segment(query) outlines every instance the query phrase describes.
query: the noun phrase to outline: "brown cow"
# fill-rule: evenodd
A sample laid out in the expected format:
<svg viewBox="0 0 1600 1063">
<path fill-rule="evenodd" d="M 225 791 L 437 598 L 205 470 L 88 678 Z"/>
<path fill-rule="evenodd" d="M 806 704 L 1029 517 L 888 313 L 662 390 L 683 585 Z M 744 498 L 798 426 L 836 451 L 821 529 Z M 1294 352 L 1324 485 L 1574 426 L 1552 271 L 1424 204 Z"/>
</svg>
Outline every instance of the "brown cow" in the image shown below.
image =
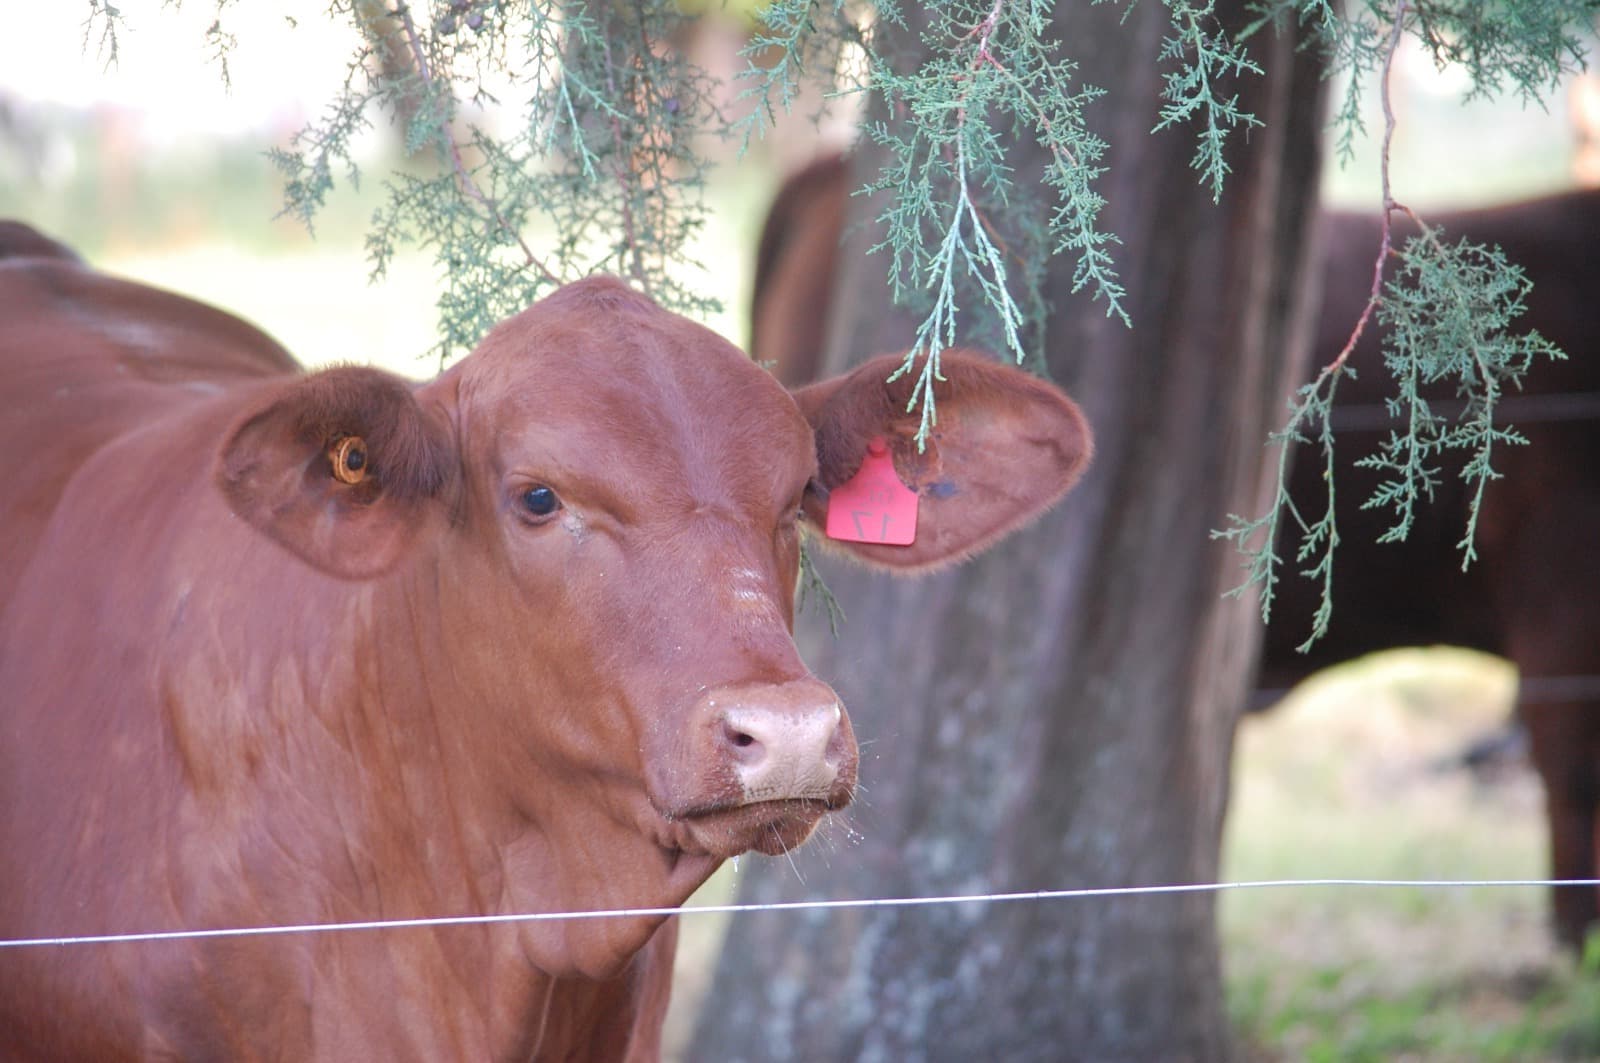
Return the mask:
<svg viewBox="0 0 1600 1063">
<path fill-rule="evenodd" d="M 1380 404 L 1392 387 L 1379 361 L 1375 333 L 1367 336 L 1352 358 L 1361 375 L 1339 383 L 1336 425 L 1342 459 L 1337 473 L 1340 537 L 1331 632 L 1305 656 L 1293 651 L 1306 632 L 1318 589 L 1292 574 L 1286 578 L 1263 648 L 1262 686 L 1286 686 L 1324 665 L 1388 647 L 1436 643 L 1462 645 L 1507 656 L 1520 669 L 1519 710 L 1545 790 L 1553 877 L 1584 879 L 1600 876 L 1595 834 L 1600 828 L 1600 681 L 1600 556 L 1600 361 L 1595 358 L 1600 309 L 1600 190 L 1582 190 L 1489 209 L 1424 213 L 1424 219 L 1454 239 L 1499 245 L 1534 283 L 1517 328 L 1532 328 L 1567 352 L 1567 361 L 1537 363 L 1521 391 L 1507 391 L 1498 420 L 1522 431 L 1530 445 L 1498 448 L 1493 465 L 1505 476 L 1486 492 L 1478 536 L 1480 559 L 1463 573 L 1456 544 L 1464 531 L 1468 499 L 1456 460 L 1446 471 L 1436 502 L 1423 508 L 1407 543 L 1380 545 L 1374 541 L 1392 523 L 1386 514 L 1358 508 L 1378 484 L 1376 472 L 1352 466 L 1395 426 Z M 1332 213 L 1325 216 L 1324 305 L 1316 334 L 1315 365 L 1330 362 L 1344 345 L 1365 299 L 1379 238 L 1376 215 Z M 1561 941 L 1577 948 L 1600 919 L 1600 894 L 1585 888 L 1557 888 L 1551 893 L 1555 927 Z M 1326 496 L 1316 455 L 1301 454 L 1290 487 L 1302 512 L 1319 512 Z M 1455 397 L 1441 388 L 1441 403 Z"/>
<path fill-rule="evenodd" d="M 1376 485 L 1375 473 L 1352 467 L 1352 458 L 1371 451 L 1392 426 L 1380 403 L 1390 387 L 1378 358 L 1374 329 L 1353 357 L 1361 376 L 1339 384 L 1341 537 L 1332 631 L 1305 656 L 1296 653 L 1315 607 L 1316 586 L 1289 573 L 1265 639 L 1260 684 L 1282 688 L 1323 667 L 1379 648 L 1447 642 L 1506 655 L 1523 675 L 1519 703 L 1546 792 L 1553 874 L 1560 879 L 1600 877 L 1600 552 L 1600 361 L 1593 357 L 1600 307 L 1600 190 L 1584 190 L 1491 209 L 1427 214 L 1449 237 L 1498 244 L 1534 281 L 1523 322 L 1568 352 L 1569 361 L 1536 366 L 1524 394 L 1508 394 L 1502 417 L 1525 433 L 1531 446 L 1501 448 L 1494 463 L 1506 477 L 1489 489 L 1479 532 L 1480 561 L 1463 574 L 1455 545 L 1464 527 L 1467 499 L 1454 469 L 1448 470 L 1436 504 L 1422 508 L 1408 543 L 1376 545 L 1389 522 L 1383 514 L 1358 508 Z M 752 356 L 776 363 L 775 371 L 790 387 L 807 383 L 820 365 L 832 276 L 850 184 L 847 160 L 830 155 L 818 160 L 782 187 L 762 235 L 753 303 Z M 1330 213 L 1323 218 L 1327 254 L 1321 275 L 1324 300 L 1313 362 L 1320 368 L 1340 351 L 1364 305 L 1380 235 L 1374 215 Z M 1600 919 L 1600 893 L 1564 887 L 1552 895 L 1558 937 L 1575 947 Z M 1319 513 L 1324 490 L 1318 461 L 1296 462 L 1292 492 L 1303 513 Z"/>
<path fill-rule="evenodd" d="M 497 327 L 467 359 L 423 387 L 365 367 L 302 374 L 281 347 L 245 323 L 184 299 L 96 274 L 42 240 L 11 240 L 43 254 L 0 260 L 0 446 L 9 468 L 0 514 L 0 939 L 439 916 L 678 906 L 726 856 L 787 851 L 852 798 L 858 757 L 837 697 L 799 662 L 790 631 L 800 538 L 877 437 L 886 438 L 902 478 L 921 493 L 916 544 L 848 546 L 867 561 L 904 570 L 940 565 L 979 549 L 1060 498 L 1088 461 L 1089 431 L 1073 403 L 1047 384 L 975 356 L 946 358 L 939 438 L 919 456 L 889 358 L 791 395 L 727 342 L 606 278 L 571 285 Z M 562 922 L 0 949 L 0 1055 L 7 1059 L 648 1059 L 657 1055 L 676 927 L 656 916 Z"/>
</svg>

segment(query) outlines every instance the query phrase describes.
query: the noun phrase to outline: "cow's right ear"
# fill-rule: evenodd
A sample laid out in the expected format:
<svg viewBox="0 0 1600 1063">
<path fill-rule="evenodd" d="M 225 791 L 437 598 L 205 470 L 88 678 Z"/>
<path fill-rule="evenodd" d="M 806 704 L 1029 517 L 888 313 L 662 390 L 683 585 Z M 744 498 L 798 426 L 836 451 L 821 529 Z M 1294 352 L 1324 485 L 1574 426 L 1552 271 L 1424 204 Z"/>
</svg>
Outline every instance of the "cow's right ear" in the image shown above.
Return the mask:
<svg viewBox="0 0 1600 1063">
<path fill-rule="evenodd" d="M 1079 408 L 1061 391 L 1037 377 L 973 352 L 947 350 L 941 355 L 942 374 L 934 383 L 938 420 L 923 449 L 915 444 L 921 411 L 910 409 L 916 374 L 895 375 L 902 356 L 881 356 L 846 374 L 794 391 L 794 398 L 815 431 L 818 466 L 816 489 L 806 493 L 802 509 L 815 530 L 826 527 L 832 492 L 856 475 L 875 440 L 881 440 L 901 483 L 919 496 L 914 542 L 891 546 L 867 536 L 858 541 L 823 540 L 863 560 L 907 573 L 958 561 L 982 550 L 1035 517 L 1059 500 L 1081 477 L 1092 455 L 1092 433 Z"/>
<path fill-rule="evenodd" d="M 442 495 L 456 466 L 448 429 L 427 415 L 408 384 L 396 376 L 369 368 L 343 367 L 294 379 L 254 406 L 228 431 L 215 469 L 218 483 L 234 513 L 313 566 L 341 578 L 362 579 L 380 575 L 401 557 L 423 524 L 424 508 Z"/>
</svg>

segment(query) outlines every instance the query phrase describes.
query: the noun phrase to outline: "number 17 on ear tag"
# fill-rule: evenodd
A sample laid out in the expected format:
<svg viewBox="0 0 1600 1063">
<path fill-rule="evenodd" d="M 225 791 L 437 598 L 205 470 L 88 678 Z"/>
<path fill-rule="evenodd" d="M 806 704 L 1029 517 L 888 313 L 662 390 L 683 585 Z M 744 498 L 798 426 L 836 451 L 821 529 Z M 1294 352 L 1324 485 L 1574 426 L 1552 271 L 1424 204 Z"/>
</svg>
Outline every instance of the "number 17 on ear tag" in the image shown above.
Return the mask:
<svg viewBox="0 0 1600 1063">
<path fill-rule="evenodd" d="M 899 479 L 886 442 L 881 438 L 873 438 L 859 470 L 853 477 L 830 492 L 825 531 L 828 537 L 836 540 L 909 546 L 915 539 L 919 496 Z"/>
</svg>

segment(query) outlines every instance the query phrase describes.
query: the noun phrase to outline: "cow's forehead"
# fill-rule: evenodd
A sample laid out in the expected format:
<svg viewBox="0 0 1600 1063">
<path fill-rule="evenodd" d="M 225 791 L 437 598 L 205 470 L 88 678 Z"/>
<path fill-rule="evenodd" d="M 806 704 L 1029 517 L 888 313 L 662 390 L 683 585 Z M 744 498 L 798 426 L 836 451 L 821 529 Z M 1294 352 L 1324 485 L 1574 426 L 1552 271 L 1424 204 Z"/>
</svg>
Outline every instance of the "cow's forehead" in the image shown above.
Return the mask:
<svg viewBox="0 0 1600 1063">
<path fill-rule="evenodd" d="M 725 494 L 764 497 L 808 476 L 815 460 L 810 430 L 792 399 L 776 380 L 716 333 L 662 308 L 612 279 L 595 279 L 571 285 L 497 327 L 462 367 L 461 399 L 468 420 L 492 433 L 501 447 L 525 446 L 544 451 L 565 467 L 580 464 L 598 476 L 628 476 L 693 492 L 699 501 L 715 503 Z"/>
</svg>

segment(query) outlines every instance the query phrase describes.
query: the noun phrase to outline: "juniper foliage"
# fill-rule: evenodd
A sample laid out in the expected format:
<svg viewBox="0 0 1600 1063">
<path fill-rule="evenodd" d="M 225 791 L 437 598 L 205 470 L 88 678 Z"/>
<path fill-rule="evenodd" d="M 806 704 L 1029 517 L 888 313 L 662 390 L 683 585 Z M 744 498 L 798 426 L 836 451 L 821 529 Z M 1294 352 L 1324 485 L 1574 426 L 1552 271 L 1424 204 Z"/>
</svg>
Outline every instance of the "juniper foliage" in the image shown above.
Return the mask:
<svg viewBox="0 0 1600 1063">
<path fill-rule="evenodd" d="M 1222 152 L 1228 130 L 1262 125 L 1256 116 L 1239 110 L 1237 95 L 1226 95 L 1229 82 L 1244 74 L 1261 75 L 1262 69 L 1247 55 L 1242 37 L 1234 37 L 1216 23 L 1213 3 L 1195 3 L 1190 0 L 1169 0 L 1174 32 L 1164 43 L 1159 58 L 1173 65 L 1165 74 L 1164 100 L 1154 132 L 1192 121 L 1199 125 L 1199 142 L 1191 164 L 1211 187 L 1214 200 L 1220 199 L 1228 169 Z"/>
<path fill-rule="evenodd" d="M 432 250 L 441 280 L 437 352 L 442 362 L 469 349 L 492 324 L 565 282 L 599 271 L 622 274 L 672 310 L 701 315 L 719 305 L 684 282 L 690 241 L 706 220 L 704 153 L 696 150 L 696 136 L 725 130 L 708 75 L 678 50 L 663 46 L 687 18 L 670 3 L 479 0 L 385 5 L 336 0 L 330 8 L 358 31 L 343 90 L 324 114 L 271 157 L 286 179 L 286 210 L 311 225 L 340 171 L 357 178 L 350 138 L 377 112 L 404 116 L 406 149 L 424 163 L 389 176 L 387 203 L 376 212 L 366 244 L 375 277 L 382 275 L 401 246 L 411 244 Z M 496 94 L 508 90 L 527 102 L 506 108 Z"/>
<path fill-rule="evenodd" d="M 880 194 L 881 252 L 896 297 L 922 320 L 899 374 L 917 374 L 910 409 L 921 409 L 920 444 L 938 421 L 933 389 L 942 351 L 960 340 L 1001 346 L 1019 361 L 1042 366 L 1045 260 L 1064 255 L 1073 263 L 1073 290 L 1129 325 L 1112 234 L 1099 226 L 1106 144 L 1090 130 L 1089 115 L 1103 91 L 1080 80 L 1074 60 L 1047 32 L 1054 0 L 772 0 L 754 7 L 739 107 L 724 109 L 711 76 L 674 45 L 695 15 L 675 0 L 329 0 L 328 15 L 350 25 L 353 45 L 342 87 L 320 116 L 270 156 L 285 178 L 285 212 L 312 226 L 336 180 L 359 181 L 353 139 L 376 120 L 399 123 L 413 161 L 390 175 L 366 243 L 375 277 L 407 243 L 431 250 L 439 271 L 440 362 L 468 350 L 492 324 L 562 283 L 599 270 L 620 273 L 668 307 L 695 315 L 718 305 L 686 281 L 690 241 L 706 221 L 704 136 L 750 143 L 814 81 L 837 94 L 866 93 L 879 101 L 862 135 L 883 148 L 890 161 L 861 191 Z M 1293 32 L 1322 54 L 1329 75 L 1346 79 L 1334 122 L 1343 156 L 1363 129 L 1362 94 L 1370 73 L 1384 73 L 1401 37 L 1418 39 L 1438 64 L 1458 66 L 1470 76 L 1469 97 L 1509 93 L 1537 102 L 1581 62 L 1594 0 L 1260 0 L 1250 25 L 1223 26 L 1211 0 L 1161 0 L 1171 19 L 1152 134 L 1193 129 L 1195 177 L 1217 198 L 1224 194 L 1230 134 L 1262 124 L 1239 105 L 1238 80 L 1263 73 L 1248 49 L 1256 32 Z M 1511 334 L 1524 289 L 1496 268 L 1494 249 L 1452 248 L 1426 232 L 1395 255 L 1393 280 L 1373 288 L 1392 336 L 1383 361 L 1396 376 L 1397 435 L 1367 461 L 1392 475 L 1370 504 L 1393 507 L 1398 537 L 1435 481 L 1441 451 L 1464 449 L 1475 499 L 1461 548 L 1470 561 L 1477 509 L 1495 448 L 1521 439 L 1492 421 L 1495 399 L 1548 344 Z M 1294 554 L 1303 574 L 1330 586 L 1338 535 L 1331 504 L 1315 519 L 1297 512 L 1284 487 L 1290 443 L 1314 445 L 1331 473 L 1335 445 L 1328 418 L 1340 374 L 1355 371 L 1342 360 L 1294 395 L 1285 427 L 1268 442 L 1280 447 L 1278 488 L 1268 512 L 1216 533 L 1237 543 L 1269 617 L 1285 529 L 1298 533 Z M 84 35 L 114 62 L 123 13 L 108 0 L 89 0 Z M 1465 399 L 1460 417 L 1441 419 L 1411 385 L 1451 380 Z M 1042 177 L 1020 184 L 1010 151 L 1023 137 L 1045 145 L 1050 161 Z M 222 27 L 224 11 L 243 0 L 213 0 L 218 17 L 204 43 L 224 67 L 232 39 Z M 919 42 L 927 60 L 909 63 L 904 42 Z M 1384 217 L 1404 208 L 1390 196 L 1386 172 Z M 1327 629 L 1326 593 L 1312 637 Z"/>
<path fill-rule="evenodd" d="M 1524 445 L 1527 441 L 1514 428 L 1494 424 L 1496 405 L 1506 387 L 1518 387 L 1537 356 L 1565 357 L 1538 333 L 1513 334 L 1508 331 L 1521 314 L 1530 285 L 1522 269 L 1508 262 L 1501 250 L 1463 242 L 1447 243 L 1441 230 L 1426 228 L 1399 253 L 1395 276 L 1388 281 L 1378 316 L 1391 330 L 1383 361 L 1398 388 L 1386 402 L 1390 414 L 1404 430 L 1393 429 L 1378 451 L 1357 462 L 1386 475 L 1365 506 L 1392 510 L 1395 520 L 1379 542 L 1404 540 L 1410 531 L 1419 498 L 1431 498 L 1439 479 L 1438 457 L 1455 449 L 1470 455 L 1459 474 L 1474 490 L 1465 534 L 1457 546 L 1463 553 L 1463 568 L 1474 559 L 1473 536 L 1484 487 L 1497 476 L 1490 461 L 1496 445 Z M 1452 417 L 1435 410 L 1424 389 L 1444 381 L 1453 381 L 1461 412 Z"/>
<path fill-rule="evenodd" d="M 1388 440 L 1356 463 L 1387 474 L 1362 507 L 1392 510 L 1395 520 L 1380 541 L 1398 541 L 1408 536 L 1417 505 L 1432 498 L 1447 451 L 1467 455 L 1459 474 L 1469 487 L 1468 511 L 1459 548 L 1464 568 L 1476 558 L 1475 535 L 1485 487 L 1498 476 L 1492 460 L 1496 447 L 1527 442 L 1512 426 L 1494 423 L 1496 403 L 1506 387 L 1518 387 L 1536 356 L 1561 357 L 1561 352 L 1536 334 L 1515 332 L 1530 284 L 1497 248 L 1448 243 L 1426 224 L 1400 248 L 1390 250 L 1390 220 L 1397 212 L 1420 219 L 1393 196 L 1388 170 L 1388 143 L 1396 124 L 1388 99 L 1389 66 L 1402 37 L 1416 38 L 1441 69 L 1456 65 L 1470 76 L 1465 98 L 1491 98 L 1510 91 L 1525 103 L 1538 103 L 1556 91 L 1563 76 L 1582 68 L 1595 5 L 1591 0 L 1533 0 L 1524 4 L 1492 0 L 1361 0 L 1340 13 L 1329 0 L 1265 0 L 1244 35 L 1295 20 L 1323 53 L 1328 76 L 1348 79 L 1335 111 L 1336 142 L 1342 161 L 1349 162 L 1353 141 L 1364 132 L 1361 93 L 1373 74 L 1379 76 L 1386 120 L 1383 154 L 1383 241 L 1369 305 L 1341 355 L 1291 398 L 1286 426 L 1268 441 L 1280 448 L 1275 493 L 1266 511 L 1254 518 L 1230 514 L 1230 527 L 1212 535 L 1233 541 L 1243 556 L 1246 579 L 1232 594 L 1258 587 L 1263 619 L 1269 621 L 1284 550 L 1293 542 L 1299 575 L 1320 583 L 1321 595 L 1302 652 L 1329 630 L 1336 546 L 1333 399 L 1341 375 L 1356 371 L 1345 361 L 1373 310 L 1386 327 L 1380 354 L 1395 389 L 1387 407 L 1397 423 Z M 1301 513 L 1287 494 L 1287 451 L 1294 444 L 1317 446 L 1326 485 L 1325 506 L 1316 517 Z M 1451 415 L 1434 408 L 1424 388 L 1448 384 L 1458 400 Z"/>
</svg>

